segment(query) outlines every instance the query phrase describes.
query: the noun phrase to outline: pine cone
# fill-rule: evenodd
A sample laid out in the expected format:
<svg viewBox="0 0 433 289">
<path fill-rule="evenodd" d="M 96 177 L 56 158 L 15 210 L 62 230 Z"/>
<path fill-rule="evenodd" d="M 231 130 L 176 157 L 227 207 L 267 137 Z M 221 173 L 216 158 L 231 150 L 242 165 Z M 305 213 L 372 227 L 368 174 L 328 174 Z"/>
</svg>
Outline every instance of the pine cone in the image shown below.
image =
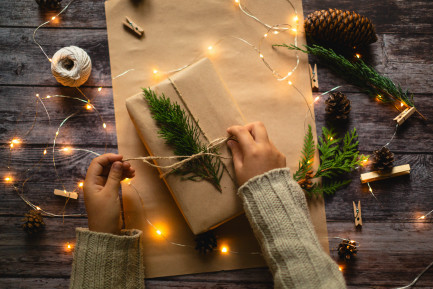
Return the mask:
<svg viewBox="0 0 433 289">
<path fill-rule="evenodd" d="M 60 7 L 60 2 L 63 0 L 35 0 L 38 5 L 42 8 L 49 9 L 55 9 Z"/>
<path fill-rule="evenodd" d="M 195 239 L 196 245 L 195 249 L 201 254 L 206 254 L 212 252 L 217 246 L 217 239 L 213 231 L 209 231 L 195 236 L 194 241 Z"/>
<path fill-rule="evenodd" d="M 349 261 L 354 257 L 356 256 L 357 252 L 357 246 L 356 241 L 347 239 L 344 239 L 339 245 L 337 250 L 338 252 L 339 257 L 344 260 Z"/>
<path fill-rule="evenodd" d="M 373 151 L 373 166 L 377 169 L 381 171 L 383 171 L 390 170 L 393 166 L 394 159 L 394 155 L 388 148 L 384 147 L 381 148 L 381 149 Z"/>
<path fill-rule="evenodd" d="M 302 189 L 306 190 L 307 191 L 311 189 L 313 185 L 312 180 L 313 175 L 313 171 L 312 170 L 308 171 L 305 178 L 304 178 L 298 181 L 298 183 Z"/>
<path fill-rule="evenodd" d="M 326 106 L 325 110 L 328 115 L 338 120 L 344 120 L 348 118 L 348 115 L 351 109 L 350 101 L 345 94 L 344 94 L 340 92 L 336 92 L 331 94 L 325 102 Z"/>
<path fill-rule="evenodd" d="M 337 47 L 341 46 L 354 49 L 366 46 L 377 41 L 374 25 L 372 23 L 369 19 L 354 12 L 338 10 L 339 9 L 330 9 L 326 10 L 316 11 L 307 16 L 304 23 L 305 28 L 305 32 L 317 42 L 326 44 L 332 47 Z"/>
<path fill-rule="evenodd" d="M 22 228 L 29 234 L 33 234 L 38 233 L 44 230 L 45 226 L 45 224 L 43 220 L 43 218 L 40 212 L 35 210 L 30 210 L 29 212 L 25 214 L 25 217 L 21 220 L 25 223 L 22 224 Z"/>
</svg>

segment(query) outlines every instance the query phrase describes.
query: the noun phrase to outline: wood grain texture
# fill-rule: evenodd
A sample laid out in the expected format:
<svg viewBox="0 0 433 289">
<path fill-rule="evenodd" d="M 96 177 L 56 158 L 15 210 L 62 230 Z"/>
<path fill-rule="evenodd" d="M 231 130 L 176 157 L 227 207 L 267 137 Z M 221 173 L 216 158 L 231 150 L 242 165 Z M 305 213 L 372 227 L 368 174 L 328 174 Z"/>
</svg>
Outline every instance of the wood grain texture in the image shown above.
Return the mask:
<svg viewBox="0 0 433 289">
<path fill-rule="evenodd" d="M 431 177 L 433 173 L 433 148 L 431 144 L 433 115 L 433 85 L 431 81 L 433 62 L 430 55 L 433 44 L 431 15 L 433 11 L 433 1 L 303 0 L 304 14 L 331 7 L 356 11 L 369 17 L 375 23 L 379 38 L 362 57 L 365 61 L 415 94 L 415 103 L 428 120 L 422 122 L 415 114 L 400 128 L 389 148 L 395 152 L 396 164 L 409 163 L 413 169 L 410 176 L 372 183 L 377 200 L 368 192 L 366 186 L 360 184 L 359 173 L 369 170 L 364 168 L 352 174 L 353 182 L 334 196 L 325 198 L 332 259 L 338 260 L 334 250 L 338 243 L 336 236 L 358 240 L 361 248 L 355 262 L 344 264 L 343 272 L 350 288 L 391 288 L 408 284 L 432 261 L 433 218 L 419 221 L 418 217 L 433 209 Z M 13 137 L 23 135 L 32 124 L 34 117 L 35 93 L 44 96 L 57 94 L 81 97 L 75 89 L 61 87 L 51 75 L 50 64 L 31 39 L 32 29 L 55 14 L 38 9 L 34 0 L 19 1 L 0 1 L 0 134 L 0 176 L 12 172 L 19 180 L 29 175 L 28 169 L 35 173 L 24 188 L 25 195 L 33 202 L 49 211 L 61 214 L 65 200 L 53 195 L 53 190 L 62 186 L 73 188 L 83 179 L 88 165 L 93 156 L 81 151 L 70 153 L 56 152 L 56 159 L 60 180 L 56 180 L 50 148 L 38 171 L 31 168 L 38 162 L 46 145 L 51 143 L 57 127 L 63 119 L 76 111 L 80 112 L 62 128 L 58 141 L 59 148 L 67 145 L 103 153 L 105 140 L 100 120 L 94 113 L 85 110 L 81 102 L 64 99 L 44 99 L 51 118 L 51 126 L 47 121 L 42 106 L 38 106 L 38 123 L 19 148 L 13 149 L 8 170 L 9 142 Z M 29 239 L 19 227 L 23 214 L 29 209 L 8 184 L 0 183 L 0 288 L 68 288 L 72 254 L 65 251 L 64 243 L 75 241 L 75 228 L 88 226 L 85 218 L 46 218 L 47 228 L 37 239 Z M 107 125 L 107 150 L 114 153 L 117 149 L 104 6 L 104 1 L 76 1 L 58 22 L 40 30 L 36 36 L 50 56 L 64 46 L 75 45 L 87 50 L 92 60 L 92 75 L 82 90 L 97 108 Z M 353 104 L 349 120 L 345 125 L 337 124 L 339 132 L 356 127 L 358 131 L 361 151 L 368 154 L 388 142 L 394 131 L 393 119 L 398 113 L 394 108 L 378 103 L 331 73 L 328 69 L 318 65 L 321 93 L 340 84 Z M 146 280 L 147 288 L 273 288 L 272 277 L 267 268 L 188 275 Z M 361 200 L 364 225 L 361 231 L 354 229 L 352 201 Z M 80 198 L 67 203 L 66 213 L 86 213 L 81 191 Z M 330 123 L 324 113 L 324 96 L 316 105 L 317 128 Z M 418 288 L 433 288 L 433 275 L 430 270 L 417 284 Z M 96 92 L 99 86 L 103 87 L 102 92 Z M 63 7 L 69 1 L 62 0 Z"/>
</svg>

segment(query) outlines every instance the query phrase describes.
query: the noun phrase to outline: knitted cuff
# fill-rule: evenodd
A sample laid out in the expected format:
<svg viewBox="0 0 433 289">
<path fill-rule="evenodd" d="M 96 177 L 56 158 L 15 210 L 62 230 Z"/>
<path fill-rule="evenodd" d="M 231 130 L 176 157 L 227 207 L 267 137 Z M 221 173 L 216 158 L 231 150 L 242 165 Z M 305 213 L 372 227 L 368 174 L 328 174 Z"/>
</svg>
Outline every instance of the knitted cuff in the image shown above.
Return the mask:
<svg viewBox="0 0 433 289">
<path fill-rule="evenodd" d="M 293 178 L 289 168 L 278 168 L 252 178 L 239 188 L 237 193 L 243 198 L 247 197 L 262 198 L 266 198 L 269 192 L 288 194 L 293 202 L 305 212 L 309 216 L 308 208 L 304 192 Z"/>
<path fill-rule="evenodd" d="M 138 230 L 123 230 L 121 235 L 93 232 L 83 228 L 76 228 L 77 242 L 75 248 L 70 288 L 144 288 L 144 270 L 142 260 L 140 239 L 142 232 Z"/>
</svg>

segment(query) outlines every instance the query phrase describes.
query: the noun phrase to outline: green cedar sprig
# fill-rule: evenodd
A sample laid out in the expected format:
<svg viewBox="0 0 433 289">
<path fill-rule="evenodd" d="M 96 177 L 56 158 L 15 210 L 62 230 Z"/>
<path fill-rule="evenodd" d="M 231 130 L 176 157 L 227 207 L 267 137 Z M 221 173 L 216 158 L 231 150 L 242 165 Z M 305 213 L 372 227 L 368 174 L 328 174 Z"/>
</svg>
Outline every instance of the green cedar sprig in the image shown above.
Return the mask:
<svg viewBox="0 0 433 289">
<path fill-rule="evenodd" d="M 413 99 L 413 94 L 406 90 L 404 92 L 400 85 L 396 85 L 392 80 L 382 75 L 373 68 L 360 59 L 355 59 L 354 61 L 350 61 L 341 55 L 336 54 L 332 49 L 325 48 L 319 45 L 305 46 L 305 50 L 294 45 L 281 44 L 273 46 L 285 47 L 291 50 L 295 50 L 314 55 L 318 57 L 320 61 L 348 82 L 358 87 L 371 96 L 376 98 L 380 101 L 385 102 L 391 102 L 397 109 L 398 105 L 396 102 L 401 102 L 410 107 L 415 107 Z M 425 119 L 425 118 L 418 110 L 417 112 Z"/>
<path fill-rule="evenodd" d="M 208 150 L 206 145 L 200 139 L 200 129 L 194 121 L 177 103 L 173 103 L 163 94 L 160 96 L 150 89 L 143 89 L 143 94 L 150 108 L 153 117 L 160 129 L 158 132 L 160 137 L 164 139 L 166 144 L 170 146 L 174 149 L 174 154 L 180 156 L 190 156 L 202 152 L 208 152 L 218 154 L 218 152 L 215 148 Z M 205 180 L 211 183 L 221 192 L 220 181 L 224 171 L 220 158 L 208 155 L 204 155 L 188 162 L 180 168 L 177 169 L 173 172 L 182 175 L 186 179 L 193 181 L 198 181 Z"/>
<path fill-rule="evenodd" d="M 312 170 L 314 155 L 316 147 L 313 140 L 313 136 L 311 127 L 310 125 L 308 131 L 304 138 L 304 144 L 301 158 L 298 169 L 293 176 L 295 180 L 299 182 L 308 178 L 312 179 L 322 177 L 322 184 L 314 183 L 307 191 L 310 195 L 317 194 L 333 194 L 342 187 L 350 183 L 351 180 L 345 180 L 341 178 L 359 166 L 369 156 L 360 155 L 358 149 L 358 145 L 356 129 L 346 133 L 345 138 L 337 138 L 335 133 L 330 129 L 322 127 L 322 136 L 319 137 L 317 149 L 320 151 L 320 165 L 315 174 L 307 174 Z"/>
</svg>

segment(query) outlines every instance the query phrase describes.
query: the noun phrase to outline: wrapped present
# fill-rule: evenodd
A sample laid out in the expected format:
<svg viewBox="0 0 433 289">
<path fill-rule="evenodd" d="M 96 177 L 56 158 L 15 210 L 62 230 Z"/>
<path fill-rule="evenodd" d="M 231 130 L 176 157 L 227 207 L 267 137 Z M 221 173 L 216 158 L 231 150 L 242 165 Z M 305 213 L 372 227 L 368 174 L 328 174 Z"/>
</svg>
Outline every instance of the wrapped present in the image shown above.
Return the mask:
<svg viewBox="0 0 433 289">
<path fill-rule="evenodd" d="M 200 131 L 203 143 L 209 143 L 216 139 L 228 136 L 226 130 L 231 125 L 245 123 L 244 119 L 221 79 L 208 59 L 204 58 L 184 70 L 173 75 L 150 89 L 158 95 L 163 95 L 170 99 L 172 103 L 176 103 L 194 120 Z M 214 228 L 242 213 L 242 204 L 236 193 L 237 189 L 233 167 L 231 159 L 221 158 L 223 173 L 220 181 L 221 191 L 209 182 L 203 180 L 199 181 L 189 180 L 174 173 L 164 175 L 163 179 L 166 184 L 189 226 L 194 234 L 198 234 Z M 127 109 L 139 135 L 149 154 L 153 156 L 174 156 L 173 148 L 166 144 L 164 139 L 157 133 L 160 129 L 153 118 L 147 101 L 141 93 L 127 99 L 126 103 Z M 224 143 L 218 152 L 223 156 L 231 156 L 227 147 Z M 174 160 L 157 160 L 156 164 L 162 166 L 171 164 Z"/>
</svg>

